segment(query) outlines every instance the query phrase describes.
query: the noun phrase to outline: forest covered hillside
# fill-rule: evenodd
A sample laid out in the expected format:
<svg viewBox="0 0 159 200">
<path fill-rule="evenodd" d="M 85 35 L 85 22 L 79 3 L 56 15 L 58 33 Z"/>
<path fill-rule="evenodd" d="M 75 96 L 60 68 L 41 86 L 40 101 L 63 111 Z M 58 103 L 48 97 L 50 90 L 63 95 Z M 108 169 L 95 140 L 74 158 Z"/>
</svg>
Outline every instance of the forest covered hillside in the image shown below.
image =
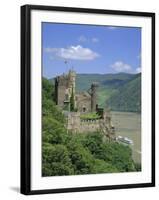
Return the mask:
<svg viewBox="0 0 159 200">
<path fill-rule="evenodd" d="M 112 95 L 110 97 L 106 102 L 106 104 L 111 110 L 118 111 L 122 111 L 137 112 L 141 112 L 141 77 L 142 76 L 138 75 L 130 81 L 125 84 L 121 87 Z"/>
</svg>

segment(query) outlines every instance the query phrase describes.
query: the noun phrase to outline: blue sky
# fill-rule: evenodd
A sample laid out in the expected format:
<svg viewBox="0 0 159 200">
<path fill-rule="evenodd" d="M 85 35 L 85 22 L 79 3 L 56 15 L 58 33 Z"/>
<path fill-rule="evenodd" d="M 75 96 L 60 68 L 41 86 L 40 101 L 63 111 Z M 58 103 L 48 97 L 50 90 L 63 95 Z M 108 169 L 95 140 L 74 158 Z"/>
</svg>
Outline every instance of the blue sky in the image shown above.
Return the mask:
<svg viewBox="0 0 159 200">
<path fill-rule="evenodd" d="M 137 73 L 141 71 L 140 57 L 141 53 L 141 28 L 130 27 L 99 26 L 71 24 L 42 23 L 42 49 L 43 57 L 42 61 L 43 69 L 43 76 L 49 78 L 54 77 L 63 73 L 66 73 L 68 70 L 73 68 L 77 73 L 99 73 L 101 74 L 127 72 L 125 73 Z"/>
</svg>

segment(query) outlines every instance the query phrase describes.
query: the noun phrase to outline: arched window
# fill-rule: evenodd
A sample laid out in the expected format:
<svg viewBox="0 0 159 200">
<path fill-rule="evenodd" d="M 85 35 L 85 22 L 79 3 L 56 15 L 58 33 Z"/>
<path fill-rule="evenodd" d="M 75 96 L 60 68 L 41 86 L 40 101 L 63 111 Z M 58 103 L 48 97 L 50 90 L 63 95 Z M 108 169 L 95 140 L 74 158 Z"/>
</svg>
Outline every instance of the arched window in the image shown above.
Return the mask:
<svg viewBox="0 0 159 200">
<path fill-rule="evenodd" d="M 82 110 L 84 111 L 82 112 L 86 112 L 86 107 L 84 106 Z"/>
</svg>

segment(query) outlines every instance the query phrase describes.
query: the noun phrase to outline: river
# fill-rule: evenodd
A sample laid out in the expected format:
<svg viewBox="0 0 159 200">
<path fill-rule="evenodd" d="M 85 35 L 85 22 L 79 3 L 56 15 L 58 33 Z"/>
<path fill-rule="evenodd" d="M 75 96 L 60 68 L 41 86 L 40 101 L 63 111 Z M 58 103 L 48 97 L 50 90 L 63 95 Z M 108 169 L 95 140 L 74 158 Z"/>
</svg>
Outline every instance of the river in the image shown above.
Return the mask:
<svg viewBox="0 0 159 200">
<path fill-rule="evenodd" d="M 141 163 L 141 114 L 129 112 L 117 112 L 113 111 L 115 112 L 111 112 L 112 118 L 112 122 L 115 128 L 116 132 L 116 136 L 122 136 L 127 137 L 132 140 L 133 140 L 133 145 L 130 145 L 131 149 L 132 147 L 132 152 L 133 160 L 138 163 Z"/>
</svg>

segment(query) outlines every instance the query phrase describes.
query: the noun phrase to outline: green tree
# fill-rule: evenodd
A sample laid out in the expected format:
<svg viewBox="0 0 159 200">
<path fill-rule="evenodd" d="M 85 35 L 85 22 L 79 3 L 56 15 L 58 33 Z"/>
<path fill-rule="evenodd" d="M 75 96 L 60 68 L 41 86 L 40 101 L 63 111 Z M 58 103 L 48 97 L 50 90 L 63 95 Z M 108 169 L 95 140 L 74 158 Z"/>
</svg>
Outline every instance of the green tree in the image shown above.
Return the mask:
<svg viewBox="0 0 159 200">
<path fill-rule="evenodd" d="M 42 78 L 42 93 L 43 97 L 47 97 L 45 98 L 52 100 L 54 99 L 54 85 L 49 81 L 45 78 Z"/>
<path fill-rule="evenodd" d="M 47 100 L 44 96 L 42 103 L 42 113 L 43 117 L 51 117 L 57 120 L 62 124 L 64 125 L 65 123 L 65 118 L 62 112 L 61 111 L 55 104 L 52 100 L 48 99 Z"/>
<path fill-rule="evenodd" d="M 118 172 L 118 169 L 111 164 L 104 161 L 105 160 L 96 159 L 95 158 L 93 167 L 92 171 L 94 174 L 99 173 L 109 173 Z"/>
<path fill-rule="evenodd" d="M 74 168 L 75 174 L 88 174 L 92 173 L 93 169 L 93 166 L 94 162 L 93 164 L 94 159 L 93 155 L 85 148 L 80 144 L 76 143 L 75 144 L 73 140 L 72 141 L 68 143 L 69 154 L 72 164 Z"/>
<path fill-rule="evenodd" d="M 67 137 L 66 130 L 63 124 L 62 124 L 57 120 L 51 117 L 43 117 L 42 121 L 42 125 L 43 133 L 42 131 L 43 140 L 41 141 L 46 142 L 52 144 L 61 144 L 65 143 L 65 141 Z"/>
<path fill-rule="evenodd" d="M 74 173 L 71 161 L 69 155 L 69 153 L 66 147 L 67 146 L 56 144 L 58 145 L 51 145 L 47 143 L 44 143 L 43 146 L 43 176 L 48 176 L 63 175 L 67 175 L 72 174 Z"/>
<path fill-rule="evenodd" d="M 84 141 L 83 142 L 83 146 L 84 144 L 85 148 L 88 148 L 91 153 L 95 155 L 96 155 L 97 153 L 98 155 L 101 150 L 101 145 L 103 142 L 103 137 L 101 133 L 99 132 L 95 133 L 97 132 L 91 134 L 87 134 Z"/>
<path fill-rule="evenodd" d="M 96 155 L 97 157 L 98 158 L 110 163 L 121 172 L 134 171 L 135 171 L 135 168 L 134 163 L 132 159 L 132 152 L 129 146 L 127 146 L 114 142 L 106 142 L 108 143 L 103 143 L 101 146 L 102 148 L 100 152 Z"/>
</svg>

